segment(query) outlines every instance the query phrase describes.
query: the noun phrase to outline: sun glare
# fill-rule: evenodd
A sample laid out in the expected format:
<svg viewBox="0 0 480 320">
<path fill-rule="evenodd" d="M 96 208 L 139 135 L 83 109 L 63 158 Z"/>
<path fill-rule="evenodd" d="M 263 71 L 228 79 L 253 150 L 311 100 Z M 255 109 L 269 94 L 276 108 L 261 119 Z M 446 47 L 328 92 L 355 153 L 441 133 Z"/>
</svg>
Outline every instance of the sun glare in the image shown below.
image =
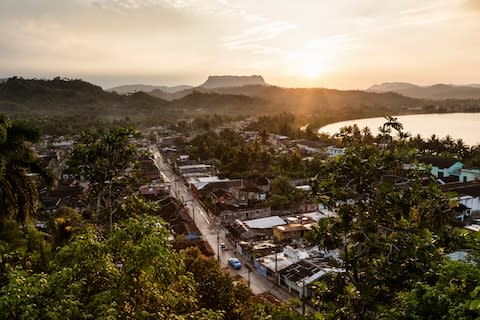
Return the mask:
<svg viewBox="0 0 480 320">
<path fill-rule="evenodd" d="M 328 71 L 328 67 L 324 57 L 320 55 L 317 55 L 309 53 L 299 53 L 291 56 L 290 61 L 290 70 L 292 74 L 310 79 L 318 78 L 323 75 Z"/>
</svg>

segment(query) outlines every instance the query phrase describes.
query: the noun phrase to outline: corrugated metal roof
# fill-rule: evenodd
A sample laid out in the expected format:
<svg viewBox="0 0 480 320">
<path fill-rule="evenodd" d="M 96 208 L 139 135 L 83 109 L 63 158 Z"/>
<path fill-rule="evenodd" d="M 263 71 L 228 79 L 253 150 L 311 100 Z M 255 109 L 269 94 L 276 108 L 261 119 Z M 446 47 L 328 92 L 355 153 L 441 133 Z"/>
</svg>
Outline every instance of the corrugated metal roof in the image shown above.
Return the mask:
<svg viewBox="0 0 480 320">
<path fill-rule="evenodd" d="M 284 225 L 286 224 L 286 222 L 278 216 L 270 216 L 272 217 L 268 217 L 250 220 L 244 221 L 244 222 L 249 228 L 256 229 L 269 229 L 275 227 L 275 226 Z"/>
</svg>

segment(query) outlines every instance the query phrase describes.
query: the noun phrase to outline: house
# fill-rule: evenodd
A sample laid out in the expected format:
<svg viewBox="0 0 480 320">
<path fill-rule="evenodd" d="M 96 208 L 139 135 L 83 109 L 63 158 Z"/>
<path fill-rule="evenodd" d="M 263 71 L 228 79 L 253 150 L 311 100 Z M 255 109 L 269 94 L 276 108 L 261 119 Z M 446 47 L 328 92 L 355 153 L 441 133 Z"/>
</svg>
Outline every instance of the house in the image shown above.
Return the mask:
<svg viewBox="0 0 480 320">
<path fill-rule="evenodd" d="M 172 197 L 167 197 L 160 200 L 159 202 L 161 209 L 156 213 L 161 217 L 169 224 L 171 231 L 175 238 L 174 248 L 179 250 L 188 247 L 198 247 L 202 253 L 208 256 L 213 256 L 214 252 L 208 243 L 203 238 L 199 230 L 194 223 L 187 210 L 183 206 L 182 204 Z"/>
<path fill-rule="evenodd" d="M 159 170 L 156 165 L 153 159 L 145 159 L 140 161 L 140 170 L 139 174 L 141 178 L 148 179 L 146 180 L 158 179 L 160 175 Z"/>
<path fill-rule="evenodd" d="M 276 239 L 280 241 L 289 240 L 293 239 L 298 240 L 305 237 L 305 236 L 311 229 L 312 224 L 290 223 L 289 224 L 277 226 L 273 228 L 273 235 Z"/>
<path fill-rule="evenodd" d="M 227 178 L 220 178 L 217 176 L 210 176 L 208 177 L 190 177 L 188 180 L 189 185 L 191 190 L 197 192 L 204 189 L 205 187 L 211 184 L 214 185 L 219 186 L 223 183 L 227 184 L 233 181 Z M 233 183 L 238 183 L 238 181 L 240 181 L 240 186 L 241 184 L 241 180 L 240 180 L 232 180 L 236 182 Z M 209 187 L 208 187 L 205 189 L 209 189 Z"/>
<path fill-rule="evenodd" d="M 323 153 L 325 149 L 327 146 L 327 144 L 323 142 L 310 140 L 307 140 L 303 139 L 305 140 L 300 140 L 296 142 L 296 147 L 302 150 L 306 153 L 308 154 L 317 153 Z"/>
<path fill-rule="evenodd" d="M 193 164 L 191 165 L 182 165 L 177 167 L 179 174 L 183 176 L 184 178 L 197 176 L 211 176 L 216 174 L 217 172 L 216 168 L 214 166 L 206 164 Z"/>
<path fill-rule="evenodd" d="M 279 283 L 278 272 L 290 266 L 299 260 L 286 255 L 282 248 L 282 251 L 278 252 L 278 250 L 270 250 L 269 254 L 262 256 L 254 260 L 254 265 L 257 272 L 265 277 L 269 278 L 273 281 L 278 284 Z"/>
<path fill-rule="evenodd" d="M 480 181 L 472 181 L 470 182 L 462 182 L 445 184 L 440 186 L 441 190 L 445 192 L 454 192 L 458 195 L 457 199 L 460 205 L 462 205 L 465 207 L 460 207 L 460 213 L 457 209 L 458 214 L 457 219 L 463 222 L 466 217 L 471 215 L 475 211 L 480 210 Z"/>
<path fill-rule="evenodd" d="M 152 182 L 152 183 L 140 186 L 139 189 L 139 193 L 144 197 L 147 199 L 153 200 L 157 200 L 164 196 L 168 195 L 170 192 L 170 184 L 168 183 L 158 183 Z"/>
<path fill-rule="evenodd" d="M 464 182 L 468 182 L 473 181 L 480 180 L 480 168 L 463 168 L 460 173 L 459 181 Z"/>
<path fill-rule="evenodd" d="M 189 155 L 180 155 L 177 157 L 177 161 L 181 162 L 188 161 L 189 159 Z"/>
<path fill-rule="evenodd" d="M 426 157 L 422 157 L 418 158 L 419 162 L 427 165 L 431 165 L 431 174 L 436 177 L 439 178 L 451 176 L 460 176 L 461 170 L 463 167 L 463 163 L 462 163 L 456 159 L 452 158 L 427 157 Z"/>
<path fill-rule="evenodd" d="M 343 147 L 329 146 L 326 148 L 326 152 L 329 158 L 330 157 L 334 157 L 344 155 L 345 153 L 346 148 Z"/>
<path fill-rule="evenodd" d="M 313 292 L 309 287 L 313 283 L 329 273 L 345 272 L 345 269 L 330 267 L 327 259 L 304 259 L 297 262 L 280 271 L 279 272 L 279 278 L 280 284 L 286 286 L 289 292 L 296 291 L 301 298 L 312 296 Z"/>
<path fill-rule="evenodd" d="M 223 203 L 217 203 L 215 206 L 215 224 L 227 225 L 231 224 L 237 219 L 242 221 L 252 219 L 262 218 L 271 216 L 271 208 L 269 207 L 258 208 L 240 207 L 227 204 Z"/>
<path fill-rule="evenodd" d="M 285 225 L 287 223 L 278 216 L 270 216 L 270 217 L 241 221 L 237 219 L 230 225 L 226 227 L 229 233 L 229 237 L 234 241 L 241 240 L 256 240 L 268 238 L 272 236 L 272 231 L 275 226 L 281 225 Z"/>
<path fill-rule="evenodd" d="M 258 202 L 266 201 L 267 197 L 267 193 L 256 187 L 243 187 L 245 188 L 240 188 L 238 191 L 238 196 L 239 204 L 247 206 Z"/>
<path fill-rule="evenodd" d="M 235 241 L 235 250 L 253 264 L 254 264 L 257 258 L 266 256 L 271 254 L 277 252 L 277 253 L 282 251 L 282 249 L 279 245 L 272 241 L 267 239 L 258 240 L 254 241 L 255 240 L 241 241 Z"/>
<path fill-rule="evenodd" d="M 42 205 L 47 211 L 51 212 L 55 212 L 58 208 L 63 207 L 70 207 L 80 212 L 86 208 L 87 204 L 84 198 L 86 192 L 88 188 L 85 184 L 81 184 L 77 181 L 73 179 L 61 179 L 55 189 L 53 190 L 44 189 L 40 191 L 39 198 Z"/>
</svg>

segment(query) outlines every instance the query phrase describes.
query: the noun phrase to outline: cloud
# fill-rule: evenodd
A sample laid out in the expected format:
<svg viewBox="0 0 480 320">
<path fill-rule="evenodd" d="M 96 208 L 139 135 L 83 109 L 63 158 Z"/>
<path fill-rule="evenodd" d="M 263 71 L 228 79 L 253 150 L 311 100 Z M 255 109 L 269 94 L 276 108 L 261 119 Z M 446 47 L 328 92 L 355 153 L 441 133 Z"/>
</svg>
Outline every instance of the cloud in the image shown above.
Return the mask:
<svg viewBox="0 0 480 320">
<path fill-rule="evenodd" d="M 90 4 L 103 8 L 115 8 L 132 9 L 145 8 L 159 6 L 168 6 L 174 8 L 182 8 L 189 7 L 193 5 L 198 1 L 194 0 L 90 0 Z"/>
<path fill-rule="evenodd" d="M 268 23 L 254 26 L 237 35 L 226 37 L 224 42 L 224 46 L 231 49 L 240 49 L 248 47 L 253 44 L 254 44 L 275 38 L 280 35 L 284 33 L 297 28 L 297 26 L 293 24 L 287 22 L 279 21 L 274 21 Z"/>
</svg>

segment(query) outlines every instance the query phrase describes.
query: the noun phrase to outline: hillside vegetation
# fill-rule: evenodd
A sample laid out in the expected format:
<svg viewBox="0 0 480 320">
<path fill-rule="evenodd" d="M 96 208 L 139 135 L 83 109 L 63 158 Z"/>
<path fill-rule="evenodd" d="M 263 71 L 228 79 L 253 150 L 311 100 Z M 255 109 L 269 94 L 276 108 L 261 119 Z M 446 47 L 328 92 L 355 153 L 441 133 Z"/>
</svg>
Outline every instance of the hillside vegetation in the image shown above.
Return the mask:
<svg viewBox="0 0 480 320">
<path fill-rule="evenodd" d="M 95 127 L 109 127 L 116 124 L 132 123 L 137 126 L 149 126 L 174 123 L 179 119 L 192 118 L 214 113 L 231 116 L 242 115 L 265 115 L 282 112 L 289 112 L 308 122 L 313 126 L 321 126 L 332 122 L 360 118 L 384 116 L 390 114 L 427 113 L 438 112 L 480 112 L 480 100 L 446 100 L 438 101 L 412 98 L 391 92 L 378 93 L 354 90 L 345 91 L 320 88 L 285 88 L 273 86 L 253 85 L 239 87 L 208 89 L 198 87 L 169 94 L 156 90 L 148 94 L 141 92 L 125 95 L 105 91 L 100 87 L 84 81 L 56 78 L 51 80 L 18 78 L 14 77 L 0 84 L 0 111 L 15 119 L 22 119 L 31 121 L 45 133 L 54 134 L 63 134 Z"/>
</svg>

